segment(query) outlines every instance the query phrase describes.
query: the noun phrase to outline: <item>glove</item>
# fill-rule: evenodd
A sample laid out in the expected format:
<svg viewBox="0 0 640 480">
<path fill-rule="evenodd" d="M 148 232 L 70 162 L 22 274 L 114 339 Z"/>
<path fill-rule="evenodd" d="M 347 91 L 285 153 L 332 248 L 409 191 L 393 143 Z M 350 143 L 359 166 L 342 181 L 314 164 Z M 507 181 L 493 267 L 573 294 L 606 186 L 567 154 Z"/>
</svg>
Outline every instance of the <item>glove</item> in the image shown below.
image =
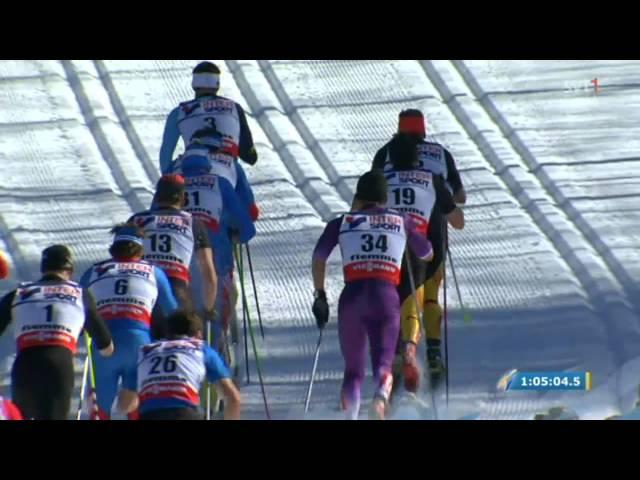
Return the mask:
<svg viewBox="0 0 640 480">
<path fill-rule="evenodd" d="M 232 244 L 239 244 L 241 243 L 240 238 L 240 233 L 239 229 L 229 228 L 228 232 L 230 240 L 231 240 Z"/>
<path fill-rule="evenodd" d="M 327 302 L 326 293 L 324 290 L 316 290 L 315 295 L 314 293 L 315 299 L 312 309 L 314 316 L 315 316 L 317 325 L 319 329 L 323 329 L 329 321 L 329 306 Z"/>
<path fill-rule="evenodd" d="M 246 163 L 252 166 L 254 166 L 257 162 L 258 158 L 258 154 L 255 148 L 256 147 L 252 147 L 246 155 L 242 157 L 242 160 Z"/>
<path fill-rule="evenodd" d="M 215 309 L 209 310 L 205 309 L 203 314 L 205 322 L 215 322 L 217 319 L 217 317 Z"/>
<path fill-rule="evenodd" d="M 260 213 L 258 206 L 254 203 L 250 205 L 249 210 L 249 215 L 253 222 L 257 221 L 259 217 Z"/>
</svg>

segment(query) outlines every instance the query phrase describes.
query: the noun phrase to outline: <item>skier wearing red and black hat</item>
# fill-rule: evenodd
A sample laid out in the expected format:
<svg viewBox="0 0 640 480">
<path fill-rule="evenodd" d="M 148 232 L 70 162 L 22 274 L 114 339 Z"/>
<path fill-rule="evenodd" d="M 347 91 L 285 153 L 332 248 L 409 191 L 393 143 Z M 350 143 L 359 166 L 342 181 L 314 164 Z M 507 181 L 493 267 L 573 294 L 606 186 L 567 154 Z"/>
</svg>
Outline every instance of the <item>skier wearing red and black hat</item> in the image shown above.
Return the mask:
<svg viewBox="0 0 640 480">
<path fill-rule="evenodd" d="M 372 168 L 382 170 L 386 173 L 393 172 L 398 159 L 393 158 L 394 152 L 393 145 L 400 143 L 415 143 L 418 155 L 416 168 L 443 178 L 444 184 L 452 195 L 455 204 L 460 205 L 466 203 L 466 194 L 453 157 L 445 147 L 435 142 L 425 141 L 426 129 L 424 117 L 421 111 L 414 109 L 409 109 L 401 112 L 399 116 L 398 133 L 384 146 L 375 155 Z M 437 385 L 441 379 L 446 367 L 442 362 L 441 347 L 441 331 L 442 309 L 439 303 L 439 290 L 443 279 L 447 232 L 446 220 L 440 208 L 434 208 L 429 221 L 428 238 L 431 242 L 434 252 L 434 259 L 426 268 L 424 286 L 416 285 L 418 295 L 422 289 L 424 296 L 424 313 L 429 371 L 433 385 Z M 415 346 L 421 333 L 417 316 L 413 322 L 407 320 L 403 322 L 403 337 L 410 347 Z M 410 348 L 404 355 L 405 367 L 415 365 L 415 348 Z M 417 388 L 415 381 L 411 381 L 412 386 L 411 390 Z"/>
<path fill-rule="evenodd" d="M 181 307 L 190 310 L 195 308 L 190 289 L 191 279 L 190 265 L 193 255 L 195 255 L 202 279 L 204 309 L 208 319 L 212 319 L 216 300 L 217 279 L 213 261 L 213 254 L 207 228 L 200 220 L 193 218 L 191 214 L 183 210 L 186 190 L 184 177 L 173 174 L 164 176 L 158 181 L 152 209 L 134 214 L 127 222 L 136 224 L 144 230 L 144 260 L 163 268 L 170 282 L 177 301 Z"/>
<path fill-rule="evenodd" d="M 424 116 L 420 110 L 414 109 L 403 110 L 399 115 L 398 130 L 394 137 L 400 135 L 410 137 L 415 141 L 419 159 L 419 167 L 434 174 L 443 176 L 456 204 L 466 204 L 466 194 L 453 156 L 446 148 L 438 143 L 425 140 L 426 136 L 426 128 Z M 393 169 L 389 149 L 392 139 L 376 153 L 374 158 L 372 168 L 380 169 L 386 172 Z"/>
</svg>

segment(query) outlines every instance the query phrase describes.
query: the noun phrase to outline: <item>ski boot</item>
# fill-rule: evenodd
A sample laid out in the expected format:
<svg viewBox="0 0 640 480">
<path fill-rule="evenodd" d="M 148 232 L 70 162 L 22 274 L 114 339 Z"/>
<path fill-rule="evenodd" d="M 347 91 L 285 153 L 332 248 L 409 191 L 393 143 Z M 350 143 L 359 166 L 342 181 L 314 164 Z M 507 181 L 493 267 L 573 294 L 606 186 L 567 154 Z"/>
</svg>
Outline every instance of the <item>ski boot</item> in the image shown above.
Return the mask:
<svg viewBox="0 0 640 480">
<path fill-rule="evenodd" d="M 344 398 L 341 398 L 340 407 L 340 411 L 343 413 L 345 420 L 352 420 L 350 421 L 358 420 L 360 409 L 360 402 L 359 400 L 355 402 L 351 403 L 347 402 Z"/>
<path fill-rule="evenodd" d="M 404 380 L 404 386 L 407 391 L 415 394 L 419 387 L 420 373 L 418 367 L 416 354 L 417 350 L 417 346 L 413 343 L 408 342 L 405 347 L 405 351 L 403 357 L 403 363 L 402 367 Z"/>
<path fill-rule="evenodd" d="M 369 413 L 369 420 L 384 420 L 389 406 L 389 400 L 393 384 L 393 375 L 390 373 L 386 373 L 381 376 L 379 387 L 376 392 L 373 400 L 370 406 Z"/>
<path fill-rule="evenodd" d="M 373 400 L 370 407 L 369 412 L 369 420 L 384 420 L 387 408 L 387 403 L 382 397 L 376 396 Z"/>
<path fill-rule="evenodd" d="M 442 357 L 439 340 L 427 340 L 427 361 L 431 384 L 432 389 L 435 390 L 439 387 L 442 381 L 446 368 L 442 361 Z"/>
</svg>

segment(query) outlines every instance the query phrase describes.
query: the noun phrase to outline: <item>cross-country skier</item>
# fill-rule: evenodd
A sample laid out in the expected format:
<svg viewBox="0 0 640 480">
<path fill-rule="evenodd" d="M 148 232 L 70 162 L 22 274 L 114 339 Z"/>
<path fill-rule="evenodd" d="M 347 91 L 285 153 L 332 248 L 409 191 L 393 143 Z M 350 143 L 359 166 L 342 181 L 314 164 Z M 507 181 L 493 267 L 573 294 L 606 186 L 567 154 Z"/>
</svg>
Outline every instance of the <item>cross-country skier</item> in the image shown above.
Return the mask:
<svg viewBox="0 0 640 480">
<path fill-rule="evenodd" d="M 180 306 L 187 309 L 195 308 L 190 289 L 191 274 L 190 267 L 193 254 L 195 254 L 203 285 L 204 308 L 208 316 L 213 316 L 216 298 L 217 282 L 212 250 L 206 226 L 183 209 L 185 201 L 185 190 L 184 177 L 173 174 L 161 177 L 157 185 L 153 209 L 134 214 L 127 223 L 135 223 L 145 231 L 144 253 L 143 259 L 164 269 Z"/>
<path fill-rule="evenodd" d="M 326 261 L 337 244 L 341 247 L 345 286 L 340 297 L 338 312 L 338 326 L 341 350 L 345 361 L 345 368 L 341 395 L 342 407 L 347 413 L 348 418 L 357 419 L 360 406 L 360 392 L 365 373 L 366 339 L 369 338 L 373 374 L 378 387 L 369 414 L 374 418 L 384 418 L 393 382 L 391 370 L 400 328 L 400 305 L 397 287 L 400 281 L 401 264 L 407 242 L 420 260 L 431 260 L 432 249 L 425 235 L 418 233 L 412 219 L 398 212 L 384 207 L 387 201 L 387 183 L 382 172 L 373 171 L 365 174 L 359 179 L 352 212 L 334 219 L 327 225 L 314 250 L 312 271 L 315 291 L 313 310 L 319 328 L 324 328 L 329 318 L 329 308 L 324 288 Z"/>
<path fill-rule="evenodd" d="M 5 399 L 0 395 L 0 421 L 5 420 L 23 420 L 22 414 L 14 403 L 7 399 Z"/>
<path fill-rule="evenodd" d="M 221 229 L 221 225 L 230 224 L 237 226 L 237 240 L 241 243 L 248 243 L 255 235 L 256 231 L 251 218 L 231 185 L 226 178 L 212 173 L 211 163 L 205 155 L 190 155 L 184 157 L 179 167 L 178 173 L 184 175 L 187 201 L 183 209 L 192 214 L 194 218 L 201 220 L 209 229 L 210 237 L 214 245 L 220 245 L 216 250 L 216 264 L 218 277 L 217 318 L 222 319 L 222 327 L 228 332 L 232 307 L 231 302 L 233 295 L 233 280 L 231 275 L 232 265 L 232 254 L 230 242 L 225 242 L 228 232 Z M 221 338 L 217 323 L 214 323 L 214 345 L 218 345 Z M 223 250 L 226 254 L 225 258 L 218 250 Z M 219 237 L 225 237 L 221 241 Z"/>
<path fill-rule="evenodd" d="M 426 280 L 424 284 L 424 317 L 426 325 L 426 340 L 428 347 L 428 365 L 433 385 L 437 385 L 443 374 L 445 367 L 442 361 L 441 347 L 442 308 L 439 302 L 439 294 L 444 272 L 446 249 L 447 228 L 445 219 L 441 215 L 440 209 L 434 209 L 429 225 L 428 237 L 433 247 L 434 255 L 433 261 L 428 264 L 425 276 Z M 449 151 L 438 143 L 426 141 L 426 128 L 423 114 L 418 110 L 410 109 L 401 112 L 399 116 L 398 135 L 402 135 L 414 140 L 418 152 L 419 162 L 419 168 L 443 176 L 448 190 L 452 193 L 454 202 L 459 205 L 466 203 L 466 193 L 453 157 Z M 391 160 L 390 141 L 376 153 L 372 167 L 389 171 L 394 167 Z"/>
<path fill-rule="evenodd" d="M 181 162 L 176 173 L 183 176 L 185 180 L 185 201 L 184 210 L 191 213 L 193 217 L 200 220 L 208 227 L 209 231 L 218 234 L 221 230 L 222 219 L 226 214 L 238 227 L 239 236 L 242 243 L 248 242 L 255 234 L 255 227 L 248 211 L 243 208 L 242 203 L 231 184 L 226 178 L 215 173 L 207 156 L 203 155 L 190 155 Z"/>
<path fill-rule="evenodd" d="M 206 128 L 195 133 L 190 144 L 186 148 L 184 153 L 168 166 L 164 173 L 174 173 L 179 169 L 182 162 L 192 155 L 197 156 L 205 156 L 209 159 L 211 166 L 211 172 L 228 180 L 245 206 L 254 221 L 259 217 L 259 210 L 255 202 L 254 195 L 243 168 L 236 158 L 225 151 L 222 134 L 214 129 Z"/>
<path fill-rule="evenodd" d="M 166 275 L 162 269 L 142 260 L 144 239 L 144 231 L 134 224 L 122 224 L 113 228 L 114 239 L 109 251 L 111 258 L 95 264 L 86 271 L 81 280 L 81 285 L 92 292 L 96 300 L 98 312 L 107 323 L 111 332 L 115 346 L 115 354 L 108 358 L 95 358 L 95 381 L 99 417 L 102 421 L 110 419 L 112 405 L 118 391 L 118 385 L 121 380 L 121 388 L 118 397 L 118 409 L 133 419 L 137 418 L 137 412 L 130 412 L 123 409 L 136 395 L 136 379 L 137 357 L 140 346 L 151 343 L 151 329 L 152 323 L 157 336 L 165 332 L 164 318 L 177 308 L 177 303 Z"/>
<path fill-rule="evenodd" d="M 464 228 L 464 214 L 455 204 L 449 191 L 445 186 L 443 177 L 421 169 L 414 139 L 404 134 L 399 134 L 389 143 L 389 151 L 392 167 L 385 175 L 388 183 L 388 198 L 387 207 L 398 210 L 412 217 L 419 226 L 419 232 L 427 236 L 432 227 L 434 218 L 439 222 L 443 216 L 455 228 L 460 229 Z M 404 263 L 399 290 L 401 309 L 401 346 L 403 353 L 403 371 L 405 387 L 410 392 L 416 392 L 419 384 L 419 373 L 417 365 L 416 350 L 421 332 L 421 319 L 422 311 L 416 313 L 416 303 L 424 309 L 424 285 L 429 265 L 419 261 L 412 252 L 408 252 L 409 264 Z M 428 364 L 432 365 L 434 360 L 440 357 L 438 349 L 435 354 L 428 352 L 429 360 Z M 412 283 L 408 269 L 410 264 L 413 278 Z"/>
<path fill-rule="evenodd" d="M 175 148 L 181 136 L 186 147 L 190 144 L 195 133 L 206 128 L 215 129 L 222 134 L 224 143 L 224 151 L 234 158 L 239 158 L 252 166 L 257 162 L 258 156 L 243 108 L 234 101 L 218 95 L 221 71 L 215 64 L 206 61 L 199 64 L 193 69 L 192 86 L 195 92 L 195 99 L 182 103 L 169 114 L 165 126 L 162 145 L 160 151 L 160 171 L 165 172 L 173 159 Z"/>
<path fill-rule="evenodd" d="M 74 268 L 71 250 L 63 245 L 53 245 L 43 250 L 40 268 L 43 277 L 34 282 L 23 283 L 0 300 L 0 336 L 13 321 L 18 352 L 12 370 L 12 398 L 26 419 L 49 420 L 67 420 L 69 415 L 75 379 L 73 360 L 79 335 L 85 328 L 102 356 L 110 356 L 114 350 L 111 335 L 104 321 L 97 312 L 94 297 L 90 292 L 71 280 Z"/>
<path fill-rule="evenodd" d="M 237 420 L 240 416 L 241 396 L 230 378 L 230 372 L 221 357 L 202 340 L 202 322 L 195 313 L 178 310 L 167 318 L 169 334 L 168 339 L 157 342 L 141 347 L 138 360 L 137 378 L 140 420 L 204 420 L 203 415 L 198 408 L 200 403 L 199 392 L 206 378 L 213 388 L 217 384 L 221 389 L 225 398 L 224 420 Z"/>
</svg>

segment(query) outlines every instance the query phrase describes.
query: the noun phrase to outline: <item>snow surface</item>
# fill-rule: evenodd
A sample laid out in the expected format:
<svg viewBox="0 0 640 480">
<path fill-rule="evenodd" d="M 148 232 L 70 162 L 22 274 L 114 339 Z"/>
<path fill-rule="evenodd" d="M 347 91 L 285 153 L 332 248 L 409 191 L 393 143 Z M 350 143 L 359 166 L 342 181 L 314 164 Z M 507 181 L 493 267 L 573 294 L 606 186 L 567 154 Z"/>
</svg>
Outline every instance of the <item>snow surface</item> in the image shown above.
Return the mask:
<svg viewBox="0 0 640 480">
<path fill-rule="evenodd" d="M 431 137 L 447 146 L 456 158 L 469 196 L 466 230 L 453 233 L 452 252 L 465 305 L 472 315 L 472 324 L 464 324 L 452 281 L 448 287 L 449 319 L 450 401 L 447 409 L 443 394 L 438 397 L 438 418 L 525 419 L 556 405 L 567 405 L 584 418 L 603 418 L 633 409 L 640 375 L 640 210 L 638 206 L 640 153 L 640 61 L 333 61 L 217 60 L 222 69 L 222 93 L 245 105 L 260 157 L 256 167 L 245 167 L 263 213 L 251 248 L 266 339 L 256 336 L 273 418 L 301 418 L 318 334 L 311 312 L 310 254 L 325 222 L 348 209 L 357 177 L 369 168 L 374 153 L 394 133 L 398 111 L 413 106 L 425 112 Z M 196 61 L 0 61 L 0 159 L 6 167 L 0 185 L 0 249 L 9 253 L 15 276 L 0 283 L 1 292 L 36 275 L 40 250 L 55 241 L 71 245 L 79 261 L 78 272 L 106 255 L 109 227 L 150 202 L 153 185 L 158 178 L 157 161 L 166 114 L 179 102 L 191 98 L 190 70 Z M 327 281 L 333 316 L 323 342 L 309 418 L 337 418 L 342 365 L 335 323 L 335 308 L 342 283 L 338 252 L 331 257 Z M 594 390 L 588 393 L 495 392 L 498 377 L 512 368 L 523 370 L 588 370 L 593 372 Z M 434 418 L 424 391 L 417 401 L 402 397 L 391 418 Z M 252 354 L 250 384 L 243 386 L 247 418 L 265 418 Z M 0 340 L 2 385 L 8 386 L 13 347 L 9 333 Z M 588 82 L 597 77 L 601 88 L 597 95 Z M 76 359 L 79 388 L 83 354 Z M 368 399 L 373 387 L 368 380 L 363 397 Z M 251 294 L 252 323 L 257 323 Z"/>
</svg>

